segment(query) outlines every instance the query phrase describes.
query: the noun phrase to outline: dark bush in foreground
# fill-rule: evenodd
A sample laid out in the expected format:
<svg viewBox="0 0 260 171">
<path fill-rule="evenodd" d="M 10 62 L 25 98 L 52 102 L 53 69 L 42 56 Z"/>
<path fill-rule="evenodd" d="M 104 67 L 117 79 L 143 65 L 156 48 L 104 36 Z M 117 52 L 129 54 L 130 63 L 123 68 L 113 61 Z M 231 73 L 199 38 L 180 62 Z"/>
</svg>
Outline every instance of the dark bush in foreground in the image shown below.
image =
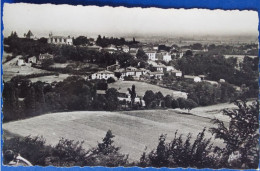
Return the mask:
<svg viewBox="0 0 260 171">
<path fill-rule="evenodd" d="M 84 142 L 82 142 L 64 139 L 63 138 L 59 141 L 57 145 L 53 146 L 46 145 L 45 140 L 41 137 L 30 137 L 30 136 L 23 138 L 12 138 L 8 140 L 4 140 L 3 151 L 10 150 L 14 151 L 15 154 L 19 154 L 28 160 L 34 165 L 46 166 L 50 166 L 50 165 L 62 167 L 83 166 L 107 166 L 109 167 L 124 166 L 128 165 L 128 155 L 124 155 L 119 152 L 120 148 L 113 145 L 113 140 L 114 136 L 109 129 L 102 143 L 99 143 L 97 147 L 89 150 L 85 150 L 82 146 Z M 7 164 L 5 160 L 3 164 Z"/>
<path fill-rule="evenodd" d="M 178 167 L 183 167 L 188 168 L 186 167 L 203 168 L 216 168 L 216 163 L 217 161 L 215 156 L 211 154 L 213 152 L 213 148 L 211 143 L 211 139 L 207 139 L 203 136 L 205 136 L 205 129 L 198 134 L 194 142 L 190 139 L 193 137 L 189 133 L 185 140 L 182 135 L 178 136 L 176 131 L 174 139 L 170 143 L 166 143 L 166 135 L 161 135 L 159 139 L 159 143 L 156 149 L 147 154 L 145 153 L 141 156 L 139 166 L 144 167 L 152 166 L 153 167 L 169 167 L 173 168 Z"/>
</svg>

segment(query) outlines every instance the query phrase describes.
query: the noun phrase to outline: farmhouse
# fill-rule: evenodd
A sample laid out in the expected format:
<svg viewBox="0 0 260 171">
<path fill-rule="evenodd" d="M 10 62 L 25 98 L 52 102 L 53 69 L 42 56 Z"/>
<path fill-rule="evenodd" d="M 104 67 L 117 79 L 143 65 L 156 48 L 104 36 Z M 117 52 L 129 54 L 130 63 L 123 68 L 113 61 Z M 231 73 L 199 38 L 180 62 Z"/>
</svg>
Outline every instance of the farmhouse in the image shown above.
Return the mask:
<svg viewBox="0 0 260 171">
<path fill-rule="evenodd" d="M 176 69 L 172 66 L 166 66 L 166 70 L 167 72 L 175 70 Z"/>
<path fill-rule="evenodd" d="M 120 65 L 117 63 L 109 66 L 107 66 L 107 70 L 110 71 L 114 71 L 120 68 Z"/>
<path fill-rule="evenodd" d="M 153 61 L 157 60 L 156 55 L 156 51 L 145 51 L 145 52 L 148 57 L 148 59 Z"/>
<path fill-rule="evenodd" d="M 185 79 L 190 79 L 194 81 L 195 82 L 201 82 L 202 80 L 199 76 L 185 75 L 184 76 Z"/>
<path fill-rule="evenodd" d="M 100 71 L 91 75 L 91 79 L 94 79 L 92 80 L 97 79 L 105 79 L 106 80 L 111 77 L 114 78 L 115 78 L 114 73 L 110 71 L 104 70 L 105 71 Z"/>
<path fill-rule="evenodd" d="M 26 65 L 25 64 L 25 63 L 23 59 L 18 59 L 17 61 L 17 65 L 20 66 Z"/>
<path fill-rule="evenodd" d="M 168 62 L 172 60 L 171 56 L 168 52 L 167 54 L 163 55 L 163 60 L 166 62 Z"/>
<path fill-rule="evenodd" d="M 126 67 L 128 68 L 124 69 L 123 68 L 115 70 L 115 73 L 121 73 L 120 79 L 124 79 L 125 76 L 131 76 L 137 79 L 141 78 L 139 77 L 143 75 L 144 75 L 149 71 L 143 68 L 138 69 L 134 67 Z"/>
<path fill-rule="evenodd" d="M 172 74 L 177 77 L 182 77 L 182 72 L 178 70 L 175 69 L 170 71 L 171 73 Z"/>
<path fill-rule="evenodd" d="M 37 60 L 38 59 L 34 56 L 28 58 L 28 63 L 31 63 L 36 64 Z"/>
<path fill-rule="evenodd" d="M 73 45 L 73 40 L 70 36 L 66 37 L 62 36 L 54 36 L 51 34 L 53 33 L 49 34 L 48 43 L 53 44 L 62 44 Z"/>
<path fill-rule="evenodd" d="M 164 75 L 164 73 L 160 72 L 150 72 L 150 77 L 154 77 L 154 79 L 158 79 L 161 80 Z"/>
<path fill-rule="evenodd" d="M 156 70 L 156 71 L 161 72 L 165 72 L 166 70 L 166 66 L 162 64 L 159 64 L 152 66 L 157 69 Z"/>
<path fill-rule="evenodd" d="M 41 64 L 43 60 L 48 59 L 52 59 L 55 57 L 53 55 L 46 53 L 44 54 L 40 54 L 38 59 L 37 64 Z"/>
</svg>

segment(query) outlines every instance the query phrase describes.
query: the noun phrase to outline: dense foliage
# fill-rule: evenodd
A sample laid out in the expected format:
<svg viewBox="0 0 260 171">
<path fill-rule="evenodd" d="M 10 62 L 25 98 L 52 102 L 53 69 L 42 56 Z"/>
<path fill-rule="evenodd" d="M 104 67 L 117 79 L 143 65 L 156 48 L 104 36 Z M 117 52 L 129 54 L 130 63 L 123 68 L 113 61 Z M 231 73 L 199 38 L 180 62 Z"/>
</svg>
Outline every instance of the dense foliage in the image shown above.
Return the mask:
<svg viewBox="0 0 260 171">
<path fill-rule="evenodd" d="M 91 110 L 116 110 L 119 104 L 118 101 L 118 94 L 116 89 L 107 89 L 107 83 L 103 82 L 102 80 L 98 81 L 94 81 L 90 82 L 80 77 L 74 76 L 69 77 L 62 82 L 55 83 L 49 84 L 41 82 L 32 83 L 29 80 L 16 78 L 4 84 L 3 97 L 3 107 L 4 121 L 16 120 L 22 118 L 34 116 L 50 112 L 60 111 Z M 97 94 L 97 90 L 106 90 L 106 95 Z M 101 103 L 103 105 L 97 105 Z"/>
</svg>

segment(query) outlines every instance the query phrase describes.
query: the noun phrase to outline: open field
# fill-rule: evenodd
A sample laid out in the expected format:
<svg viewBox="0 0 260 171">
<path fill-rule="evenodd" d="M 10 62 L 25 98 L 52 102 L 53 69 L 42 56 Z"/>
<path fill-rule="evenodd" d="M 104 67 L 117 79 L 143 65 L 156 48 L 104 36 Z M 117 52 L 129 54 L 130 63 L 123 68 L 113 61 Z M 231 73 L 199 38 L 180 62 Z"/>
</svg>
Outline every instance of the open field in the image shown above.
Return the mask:
<svg viewBox="0 0 260 171">
<path fill-rule="evenodd" d="M 122 112 L 89 111 L 69 112 L 48 114 L 14 122 L 4 123 L 3 125 L 4 137 L 5 135 L 5 131 L 8 131 L 8 137 L 13 134 L 20 136 L 26 136 L 30 135 L 34 136 L 41 135 L 45 138 L 47 143 L 53 145 L 57 143 L 59 139 L 63 137 L 71 140 L 84 141 L 84 146 L 86 149 L 97 146 L 97 142 L 101 142 L 107 130 L 111 129 L 115 137 L 115 144 L 122 147 L 121 149 L 122 153 L 129 154 L 130 160 L 138 160 L 146 147 L 147 147 L 147 152 L 155 148 L 158 144 L 158 139 L 161 134 L 167 134 L 167 141 L 171 141 L 176 130 L 185 137 L 188 133 L 192 133 L 194 138 L 205 127 L 207 128 L 206 137 L 211 137 L 211 133 L 208 132 L 208 128 L 213 127 L 213 126 L 209 118 L 194 115 L 180 114 L 180 111 L 168 110 L 146 110 Z M 222 142 L 218 140 L 214 140 L 214 144 L 222 146 Z"/>
<path fill-rule="evenodd" d="M 137 94 L 139 96 L 144 96 L 145 92 L 148 90 L 152 90 L 154 93 L 160 91 L 164 96 L 168 95 L 172 95 L 175 97 L 185 97 L 185 95 L 186 93 L 178 91 L 172 90 L 165 88 L 164 88 L 154 85 L 143 82 L 133 81 L 120 81 L 120 80 L 110 84 L 108 84 L 109 89 L 110 88 L 114 88 L 118 90 L 118 92 L 125 93 L 129 91 L 127 89 L 132 87 L 132 85 L 135 85 Z"/>
<path fill-rule="evenodd" d="M 10 81 L 14 76 L 23 75 L 27 75 L 41 73 L 48 73 L 48 71 L 43 70 L 34 68 L 29 66 L 17 66 L 16 63 L 20 56 L 17 56 L 17 57 L 9 61 L 2 65 L 3 67 L 3 80 L 6 81 Z"/>
<path fill-rule="evenodd" d="M 52 75 L 39 77 L 31 78 L 29 79 L 33 82 L 41 81 L 47 83 L 51 83 L 55 81 L 57 82 L 62 81 L 71 75 L 67 74 L 59 74 L 59 76 Z"/>
</svg>

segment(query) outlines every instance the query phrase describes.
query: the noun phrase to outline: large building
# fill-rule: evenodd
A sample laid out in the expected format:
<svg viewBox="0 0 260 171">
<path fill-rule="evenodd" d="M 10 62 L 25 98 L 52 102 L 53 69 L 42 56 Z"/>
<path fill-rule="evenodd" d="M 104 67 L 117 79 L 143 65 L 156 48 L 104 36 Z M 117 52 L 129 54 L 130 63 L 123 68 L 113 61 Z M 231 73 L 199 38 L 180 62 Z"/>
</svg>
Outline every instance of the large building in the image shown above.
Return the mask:
<svg viewBox="0 0 260 171">
<path fill-rule="evenodd" d="M 51 34 L 53 33 L 49 34 L 48 43 L 55 44 L 62 44 L 73 45 L 73 40 L 70 36 L 66 37 L 62 36 L 54 36 Z"/>
<path fill-rule="evenodd" d="M 105 70 L 104 71 L 100 71 L 91 75 L 91 79 L 95 80 L 96 79 L 101 79 L 99 80 L 104 79 L 106 80 L 111 77 L 115 79 L 117 77 L 115 77 L 113 72 Z"/>
<path fill-rule="evenodd" d="M 148 57 L 148 59 L 153 61 L 157 60 L 156 53 L 156 51 L 145 51 L 145 52 Z"/>
</svg>

